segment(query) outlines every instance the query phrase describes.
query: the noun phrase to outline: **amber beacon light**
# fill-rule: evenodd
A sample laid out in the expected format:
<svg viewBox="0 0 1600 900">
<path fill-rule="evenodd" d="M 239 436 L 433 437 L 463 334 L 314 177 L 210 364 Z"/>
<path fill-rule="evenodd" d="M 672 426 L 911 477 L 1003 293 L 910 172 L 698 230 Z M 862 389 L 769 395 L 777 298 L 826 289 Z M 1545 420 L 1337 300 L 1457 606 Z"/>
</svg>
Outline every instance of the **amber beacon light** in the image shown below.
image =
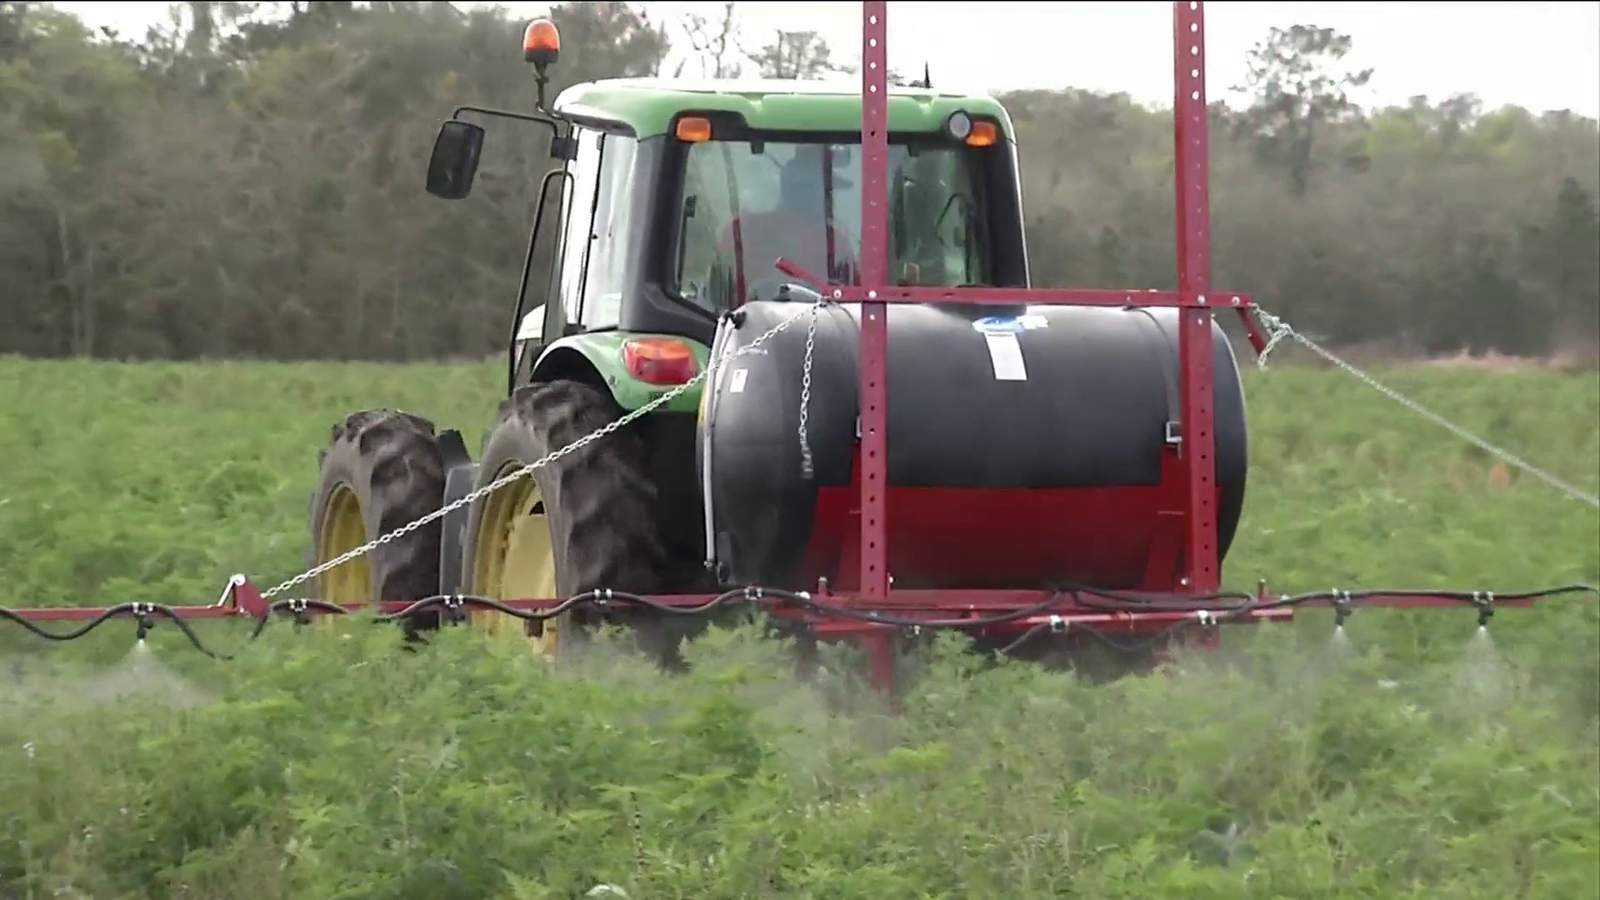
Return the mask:
<svg viewBox="0 0 1600 900">
<path fill-rule="evenodd" d="M 545 98 L 545 91 L 548 81 L 547 68 L 555 63 L 559 57 L 560 43 L 559 31 L 553 21 L 547 18 L 540 18 L 529 22 L 524 33 L 523 47 L 525 61 L 534 64 L 537 89 L 537 107 L 542 110 L 546 109 Z"/>
<path fill-rule="evenodd" d="M 553 21 L 541 17 L 529 23 L 525 30 L 523 44 L 525 61 L 532 63 L 541 69 L 556 62 L 559 56 L 560 46 L 559 32 Z"/>
</svg>

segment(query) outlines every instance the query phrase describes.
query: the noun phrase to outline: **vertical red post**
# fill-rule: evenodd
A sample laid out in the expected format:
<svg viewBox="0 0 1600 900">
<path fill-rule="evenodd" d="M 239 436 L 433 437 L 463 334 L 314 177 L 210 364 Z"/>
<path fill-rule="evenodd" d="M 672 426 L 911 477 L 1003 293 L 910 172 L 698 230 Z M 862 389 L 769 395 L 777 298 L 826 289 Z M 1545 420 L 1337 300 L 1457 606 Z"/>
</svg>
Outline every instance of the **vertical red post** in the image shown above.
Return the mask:
<svg viewBox="0 0 1600 900">
<path fill-rule="evenodd" d="M 1174 119 L 1178 289 L 1181 296 L 1199 303 L 1209 303 L 1211 268 L 1209 216 L 1208 130 L 1204 70 L 1205 62 L 1203 12 L 1199 0 L 1180 0 L 1174 3 Z M 1214 433 L 1212 315 L 1209 308 L 1180 307 L 1181 448 L 1185 485 L 1186 515 L 1184 559 L 1188 591 L 1199 593 L 1215 592 L 1220 582 L 1217 539 Z"/>
<path fill-rule="evenodd" d="M 895 690 L 895 650 L 893 633 L 885 630 L 876 630 L 860 636 L 859 643 L 868 656 L 870 679 L 873 686 L 887 695 L 892 696 Z"/>
<path fill-rule="evenodd" d="M 860 445 L 861 493 L 861 597 L 868 600 L 883 600 L 888 593 L 887 512 L 887 316 L 885 303 L 871 301 L 886 284 L 887 262 L 888 95 L 886 55 L 886 3 L 882 0 L 863 2 L 862 87 L 862 206 L 861 287 L 869 292 L 861 310 L 861 434 Z"/>
</svg>

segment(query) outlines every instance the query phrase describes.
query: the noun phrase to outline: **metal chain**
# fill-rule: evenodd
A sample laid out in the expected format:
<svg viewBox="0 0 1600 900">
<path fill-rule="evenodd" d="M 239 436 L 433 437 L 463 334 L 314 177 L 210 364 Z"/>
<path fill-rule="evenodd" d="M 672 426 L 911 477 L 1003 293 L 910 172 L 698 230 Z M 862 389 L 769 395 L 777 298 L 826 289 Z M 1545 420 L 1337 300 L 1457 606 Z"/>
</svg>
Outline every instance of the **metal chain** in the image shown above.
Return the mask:
<svg viewBox="0 0 1600 900">
<path fill-rule="evenodd" d="M 818 315 L 824 301 L 820 298 L 812 305 L 805 346 L 799 416 L 798 434 L 802 459 L 802 471 L 805 479 L 810 480 L 814 472 L 813 459 L 808 439 L 808 416 L 812 382 L 813 356 Z"/>
<path fill-rule="evenodd" d="M 1494 456 L 1539 478 L 1571 498 L 1600 510 L 1600 496 L 1585 491 L 1462 428 L 1376 380 L 1370 375 L 1342 359 L 1313 340 L 1300 333 L 1276 316 L 1256 306 L 1254 311 L 1261 324 L 1271 332 L 1271 337 L 1258 358 L 1258 364 L 1264 369 L 1266 356 L 1284 337 L 1292 338 L 1326 360 L 1408 409 Z"/>
<path fill-rule="evenodd" d="M 1270 331 L 1270 336 L 1263 348 L 1258 355 L 1256 361 L 1259 370 L 1267 369 L 1267 360 L 1270 355 L 1277 347 L 1283 338 L 1295 333 L 1289 326 L 1280 319 L 1264 311 L 1259 306 L 1254 309 L 1258 317 Z"/>
<path fill-rule="evenodd" d="M 710 371 L 704 368 L 688 381 L 587 435 L 531 463 L 525 465 L 449 504 L 295 576 L 264 592 L 263 599 L 269 599 L 297 585 L 317 577 L 338 566 L 366 555 L 378 547 L 391 542 L 512 483 L 593 443 L 657 409 L 700 384 Z M 804 313 L 798 313 L 777 324 L 735 353 L 739 355 L 754 350 L 785 329 Z"/>
</svg>

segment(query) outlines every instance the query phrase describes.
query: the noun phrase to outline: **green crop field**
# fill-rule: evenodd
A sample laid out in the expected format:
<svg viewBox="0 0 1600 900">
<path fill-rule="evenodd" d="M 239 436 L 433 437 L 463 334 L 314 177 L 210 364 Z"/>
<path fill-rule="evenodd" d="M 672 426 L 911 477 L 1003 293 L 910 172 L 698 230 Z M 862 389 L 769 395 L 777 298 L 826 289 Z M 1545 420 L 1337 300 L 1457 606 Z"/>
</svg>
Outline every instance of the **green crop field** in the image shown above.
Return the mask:
<svg viewBox="0 0 1600 900">
<path fill-rule="evenodd" d="M 1471 611 L 1358 611 L 1337 642 L 1328 611 L 1305 611 L 1291 627 L 1229 628 L 1221 651 L 1180 655 L 1170 669 L 1104 683 L 969 653 L 950 635 L 914 656 L 901 710 L 884 709 L 844 647 L 799 678 L 790 649 L 754 623 L 715 631 L 688 647 L 689 671 L 660 675 L 607 634 L 570 667 L 553 669 L 511 640 L 453 628 L 411 653 L 393 629 L 354 619 L 298 630 L 280 621 L 248 644 L 246 623 L 214 623 L 200 632 L 232 661 L 195 654 L 171 625 L 159 625 L 141 652 L 125 620 L 69 644 L 46 644 L 0 621 L 0 897 L 609 897 L 1592 898 L 1600 865 L 1600 603 L 1578 595 L 1498 615 L 1483 636 Z M 475 451 L 501 392 L 500 365 L 116 364 L 0 360 L 0 606 L 210 602 L 233 571 L 269 585 L 303 568 L 307 502 L 329 426 L 348 410 L 388 404 L 461 429 Z M 1226 566 L 1229 586 L 1288 592 L 1338 587 L 1520 589 L 1600 580 L 1600 516 L 1336 373 L 1287 365 L 1247 376 L 1251 465 L 1243 525 Z M 1592 492 L 1600 488 L 1600 378 L 1595 371 L 1498 371 L 1416 366 L 1377 372 L 1425 404 Z"/>
</svg>

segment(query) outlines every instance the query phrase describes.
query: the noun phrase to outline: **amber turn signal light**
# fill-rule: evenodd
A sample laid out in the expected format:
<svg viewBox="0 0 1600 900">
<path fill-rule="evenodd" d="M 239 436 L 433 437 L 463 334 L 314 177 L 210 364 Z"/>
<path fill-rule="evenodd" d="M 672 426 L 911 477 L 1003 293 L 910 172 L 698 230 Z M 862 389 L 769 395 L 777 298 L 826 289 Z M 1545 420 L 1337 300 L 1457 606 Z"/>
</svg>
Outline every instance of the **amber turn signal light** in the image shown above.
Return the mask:
<svg viewBox="0 0 1600 900">
<path fill-rule="evenodd" d="M 683 117 L 676 122 L 675 135 L 679 140 L 691 143 L 697 143 L 711 140 L 712 130 L 709 119 L 702 117 Z"/>
<path fill-rule="evenodd" d="M 970 132 L 965 136 L 965 143 L 970 146 L 979 147 L 986 147 L 994 145 L 998 139 L 998 129 L 995 123 L 989 121 L 977 120 L 972 123 Z"/>
</svg>

